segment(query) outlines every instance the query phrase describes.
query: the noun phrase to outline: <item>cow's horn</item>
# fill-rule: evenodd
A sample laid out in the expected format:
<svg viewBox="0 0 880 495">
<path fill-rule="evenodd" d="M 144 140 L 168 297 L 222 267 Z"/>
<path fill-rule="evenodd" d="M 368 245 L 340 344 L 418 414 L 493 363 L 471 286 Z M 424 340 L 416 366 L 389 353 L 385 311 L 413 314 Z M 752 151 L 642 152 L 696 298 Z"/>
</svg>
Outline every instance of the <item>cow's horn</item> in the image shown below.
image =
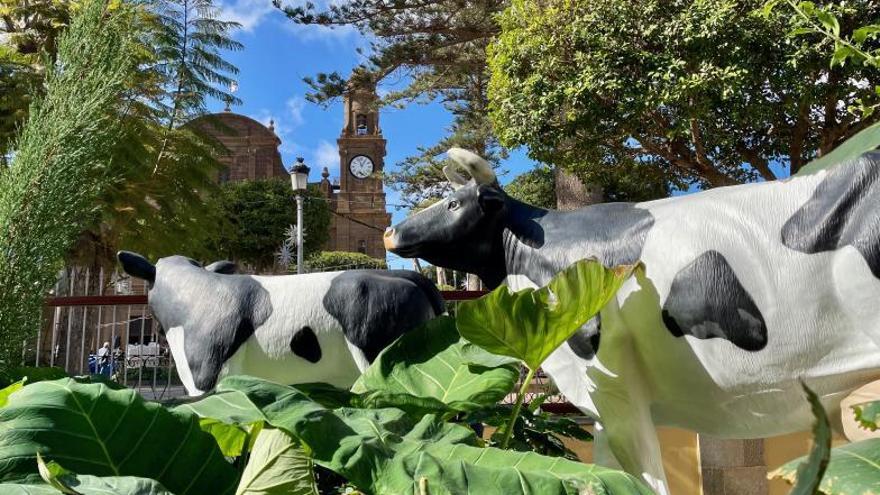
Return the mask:
<svg viewBox="0 0 880 495">
<path fill-rule="evenodd" d="M 450 164 L 443 167 L 443 172 L 446 177 L 455 190 L 468 184 L 468 179 L 456 171 L 457 165 Z"/>
<path fill-rule="evenodd" d="M 496 176 L 488 162 L 477 154 L 460 148 L 450 148 L 447 153 L 452 160 L 460 166 L 467 170 L 474 179 L 477 184 L 491 184 L 496 182 Z"/>
</svg>

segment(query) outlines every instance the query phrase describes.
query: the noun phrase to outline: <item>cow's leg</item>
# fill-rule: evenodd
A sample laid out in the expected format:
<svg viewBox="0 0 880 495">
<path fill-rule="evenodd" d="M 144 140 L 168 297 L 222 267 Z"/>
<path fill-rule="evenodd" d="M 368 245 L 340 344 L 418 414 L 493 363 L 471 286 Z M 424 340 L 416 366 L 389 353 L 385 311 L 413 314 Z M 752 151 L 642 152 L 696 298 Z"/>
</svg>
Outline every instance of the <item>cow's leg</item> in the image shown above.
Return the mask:
<svg viewBox="0 0 880 495">
<path fill-rule="evenodd" d="M 618 461 L 611 450 L 606 429 L 601 423 L 597 422 L 594 424 L 593 439 L 593 462 L 598 465 L 609 468 L 623 470 L 623 468 Z"/>
<path fill-rule="evenodd" d="M 614 458 L 625 471 L 640 478 L 660 495 L 669 495 L 668 486 L 663 468 L 659 443 L 648 405 L 636 397 L 615 394 L 610 397 L 603 393 L 604 397 L 596 399 L 604 429 L 600 436 L 600 441 L 606 441 Z M 608 459 L 603 459 L 598 462 L 608 463 Z M 600 456 L 608 455 L 600 452 Z"/>
<path fill-rule="evenodd" d="M 641 479 L 660 495 L 670 495 L 663 467 L 659 443 L 650 410 L 652 391 L 644 379 L 651 370 L 643 369 L 632 341 L 643 336 L 630 330 L 632 326 L 625 323 L 618 305 L 613 301 L 602 310 L 602 340 L 597 353 L 587 370 L 587 376 L 592 385 L 591 396 L 600 424 L 597 460 L 607 465 L 613 464 L 607 459 L 609 450 L 617 464 L 630 474 Z M 630 297 L 638 285 L 634 280 L 627 281 Z M 628 288 L 626 284 L 617 297 Z M 647 308 L 655 303 L 649 300 Z M 606 442 L 608 449 L 603 448 Z"/>
</svg>

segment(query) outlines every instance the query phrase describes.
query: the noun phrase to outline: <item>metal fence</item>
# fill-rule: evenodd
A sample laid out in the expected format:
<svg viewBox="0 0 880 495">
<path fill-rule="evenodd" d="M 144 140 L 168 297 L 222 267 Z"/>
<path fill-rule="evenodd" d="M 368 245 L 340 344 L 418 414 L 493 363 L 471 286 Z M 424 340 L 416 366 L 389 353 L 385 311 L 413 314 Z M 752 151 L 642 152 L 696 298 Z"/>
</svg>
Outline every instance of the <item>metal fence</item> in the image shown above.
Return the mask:
<svg viewBox="0 0 880 495">
<path fill-rule="evenodd" d="M 137 290 L 120 283 L 121 279 L 110 276 L 111 284 L 103 287 L 103 273 L 95 295 L 67 295 L 51 297 L 45 299 L 43 321 L 40 332 L 33 339 L 22 343 L 22 366 L 56 366 L 73 375 L 100 374 L 136 390 L 149 400 L 165 400 L 186 394 L 178 376 L 167 340 L 150 313 L 146 295 L 125 293 Z M 547 377 L 539 371 L 528 389 L 527 402 L 540 395 L 548 395 L 542 409 L 552 412 L 573 413 L 577 410 L 561 396 Z M 441 291 L 452 314 L 459 302 L 480 297 L 486 291 Z M 513 397 L 509 396 L 506 401 L 512 401 Z M 61 292 L 57 286 L 55 294 Z"/>
</svg>

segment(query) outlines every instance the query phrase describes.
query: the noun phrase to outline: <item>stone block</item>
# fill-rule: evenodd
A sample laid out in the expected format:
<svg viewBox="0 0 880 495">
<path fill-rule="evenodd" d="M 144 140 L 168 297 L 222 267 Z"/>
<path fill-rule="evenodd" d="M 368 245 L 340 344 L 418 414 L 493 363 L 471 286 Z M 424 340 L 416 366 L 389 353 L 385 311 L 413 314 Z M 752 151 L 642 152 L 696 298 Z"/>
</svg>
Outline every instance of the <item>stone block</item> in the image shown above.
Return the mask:
<svg viewBox="0 0 880 495">
<path fill-rule="evenodd" d="M 724 468 L 703 468 L 703 495 L 766 495 L 768 491 L 768 482 L 766 478 L 766 469 L 760 465 L 752 467 Z"/>
</svg>

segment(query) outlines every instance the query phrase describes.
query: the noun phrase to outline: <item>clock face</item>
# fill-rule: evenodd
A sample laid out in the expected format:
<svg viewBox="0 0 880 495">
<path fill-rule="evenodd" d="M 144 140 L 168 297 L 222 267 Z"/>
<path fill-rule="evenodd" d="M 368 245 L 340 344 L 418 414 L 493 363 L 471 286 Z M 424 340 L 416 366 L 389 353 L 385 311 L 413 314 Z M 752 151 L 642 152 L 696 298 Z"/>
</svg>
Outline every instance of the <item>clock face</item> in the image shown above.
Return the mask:
<svg viewBox="0 0 880 495">
<path fill-rule="evenodd" d="M 356 178 L 364 179 L 374 172 L 374 165 L 372 161 L 369 157 L 362 155 L 358 155 L 351 159 L 349 166 L 351 172 Z"/>
</svg>

